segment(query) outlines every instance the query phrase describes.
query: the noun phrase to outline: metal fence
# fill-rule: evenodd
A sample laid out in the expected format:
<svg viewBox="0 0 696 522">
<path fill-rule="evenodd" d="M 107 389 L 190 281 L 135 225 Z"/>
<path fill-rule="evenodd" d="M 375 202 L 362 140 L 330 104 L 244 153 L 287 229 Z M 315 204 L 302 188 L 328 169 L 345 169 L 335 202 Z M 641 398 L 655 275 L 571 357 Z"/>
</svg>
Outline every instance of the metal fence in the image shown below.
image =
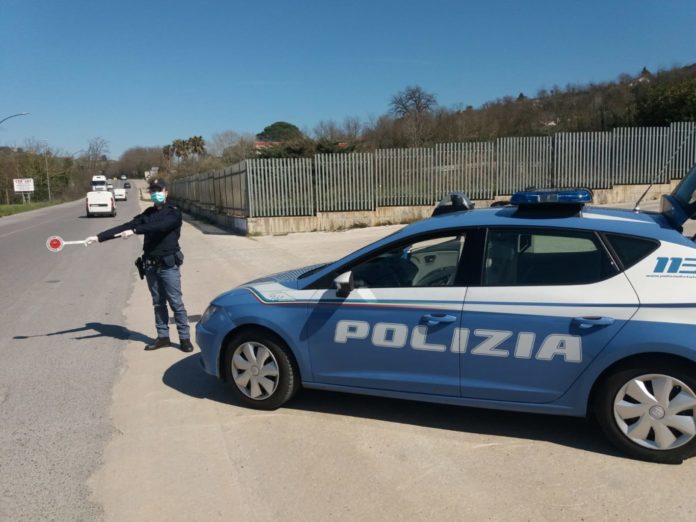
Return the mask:
<svg viewBox="0 0 696 522">
<path fill-rule="evenodd" d="M 313 215 L 315 211 L 313 168 L 312 160 L 307 158 L 297 159 L 260 159 L 245 162 L 250 182 L 249 194 L 250 210 L 250 216 L 254 217 L 259 216 L 269 217 L 274 216 L 300 216 Z"/>
<path fill-rule="evenodd" d="M 372 154 L 356 153 L 350 154 L 319 154 L 315 156 L 315 186 L 316 210 L 322 212 L 328 211 L 375 210 L 374 187 L 374 163 Z"/>
<path fill-rule="evenodd" d="M 223 214 L 246 217 L 250 216 L 249 180 L 245 162 L 226 168 L 226 169 L 212 172 L 197 174 L 183 178 L 177 178 L 170 183 L 170 192 L 175 199 Z"/>
<path fill-rule="evenodd" d="M 497 189 L 497 195 L 507 195 L 531 186 L 538 187 L 550 187 L 554 184 L 551 172 L 552 161 L 552 137 L 521 137 L 519 138 L 501 138 L 496 141 Z"/>
<path fill-rule="evenodd" d="M 581 132 L 579 133 L 559 133 L 554 136 L 554 179 L 556 187 L 567 187 L 587 186 L 594 188 L 608 188 L 612 186 L 613 181 L 611 178 L 612 164 L 613 137 L 611 132 Z"/>
<path fill-rule="evenodd" d="M 244 217 L 309 216 L 322 212 L 373 210 L 378 207 L 428 205 L 435 204 L 447 191 L 465 191 L 474 199 L 490 199 L 511 194 L 527 187 L 587 187 L 593 189 L 605 189 L 617 184 L 665 183 L 683 176 L 696 162 L 696 122 L 679 122 L 666 127 L 640 128 L 617 128 L 610 132 L 559 133 L 553 136 L 500 138 L 493 142 L 438 144 L 431 148 L 381 149 L 373 153 L 320 154 L 311 159 L 264 159 L 248 160 L 228 169 L 176 179 L 172 183 L 172 195 L 176 199 L 224 214 Z"/>
<path fill-rule="evenodd" d="M 435 170 L 432 181 L 432 189 L 436 198 L 449 191 L 466 191 L 472 199 L 492 199 L 496 193 L 496 153 L 495 142 L 473 142 L 471 143 L 459 143 L 439 144 L 435 146 Z"/>
</svg>

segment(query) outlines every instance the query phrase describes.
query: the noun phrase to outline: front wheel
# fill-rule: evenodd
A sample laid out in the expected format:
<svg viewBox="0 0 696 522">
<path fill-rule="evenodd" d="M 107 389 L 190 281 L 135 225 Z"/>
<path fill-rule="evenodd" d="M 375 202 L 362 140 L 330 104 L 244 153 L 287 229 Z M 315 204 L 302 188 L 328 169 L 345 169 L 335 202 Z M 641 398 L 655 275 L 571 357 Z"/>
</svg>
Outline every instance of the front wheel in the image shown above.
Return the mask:
<svg viewBox="0 0 696 522">
<path fill-rule="evenodd" d="M 654 462 L 676 464 L 696 453 L 696 378 L 672 364 L 646 364 L 619 371 L 609 376 L 602 384 L 598 392 L 594 413 L 603 431 L 613 444 L 633 457 Z"/>
<path fill-rule="evenodd" d="M 246 406 L 257 409 L 270 410 L 276 409 L 289 400 L 296 392 L 299 387 L 299 375 L 288 347 L 279 339 L 270 333 L 260 330 L 249 330 L 236 336 L 229 342 L 225 353 L 223 374 L 238 399 Z"/>
</svg>

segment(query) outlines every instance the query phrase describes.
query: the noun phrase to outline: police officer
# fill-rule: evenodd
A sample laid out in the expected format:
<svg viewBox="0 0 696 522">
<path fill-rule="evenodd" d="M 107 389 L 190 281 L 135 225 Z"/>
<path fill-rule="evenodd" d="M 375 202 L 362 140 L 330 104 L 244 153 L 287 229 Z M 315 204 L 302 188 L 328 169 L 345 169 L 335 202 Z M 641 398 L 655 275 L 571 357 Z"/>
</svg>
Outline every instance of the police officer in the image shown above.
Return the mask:
<svg viewBox="0 0 696 522">
<path fill-rule="evenodd" d="M 166 183 L 162 180 L 155 180 L 149 184 L 150 197 L 154 205 L 128 222 L 86 239 L 86 244 L 105 241 L 119 237 L 126 239 L 134 234 L 144 234 L 143 260 L 146 279 L 153 301 L 157 334 L 157 338 L 153 343 L 146 345 L 145 350 L 151 350 L 171 346 L 169 335 L 169 317 L 167 303 L 172 308 L 180 341 L 180 347 L 183 352 L 193 351 L 187 314 L 182 297 L 179 265 L 184 261 L 178 242 L 182 224 L 182 213 L 176 206 L 166 203 L 167 195 Z"/>
</svg>

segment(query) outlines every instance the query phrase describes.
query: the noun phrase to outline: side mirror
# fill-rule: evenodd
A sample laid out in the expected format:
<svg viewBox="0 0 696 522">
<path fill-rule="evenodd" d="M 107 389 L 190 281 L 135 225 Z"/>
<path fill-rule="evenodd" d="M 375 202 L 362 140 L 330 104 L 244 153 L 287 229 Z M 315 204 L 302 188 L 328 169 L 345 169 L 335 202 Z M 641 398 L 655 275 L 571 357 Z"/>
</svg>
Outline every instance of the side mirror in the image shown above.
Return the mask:
<svg viewBox="0 0 696 522">
<path fill-rule="evenodd" d="M 336 288 L 336 296 L 346 298 L 354 288 L 353 273 L 350 271 L 338 275 L 334 280 L 334 284 Z"/>
</svg>

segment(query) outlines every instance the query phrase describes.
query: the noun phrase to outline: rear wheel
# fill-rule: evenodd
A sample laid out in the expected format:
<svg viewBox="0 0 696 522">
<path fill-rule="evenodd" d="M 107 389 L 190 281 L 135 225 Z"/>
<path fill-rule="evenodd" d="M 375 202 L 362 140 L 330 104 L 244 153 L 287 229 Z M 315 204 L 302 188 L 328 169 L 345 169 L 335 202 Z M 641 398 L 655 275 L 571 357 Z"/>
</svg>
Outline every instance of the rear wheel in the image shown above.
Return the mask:
<svg viewBox="0 0 696 522">
<path fill-rule="evenodd" d="M 594 413 L 603 431 L 615 446 L 636 458 L 661 463 L 681 463 L 683 459 L 696 455 L 696 378 L 672 364 L 645 364 L 616 372 L 605 379 L 598 391 Z"/>
<path fill-rule="evenodd" d="M 225 353 L 223 373 L 233 392 L 242 403 L 250 408 L 269 410 L 276 409 L 289 400 L 296 392 L 299 387 L 299 374 L 289 349 L 279 338 L 263 330 L 248 330 L 236 336 L 229 342 Z"/>
</svg>

